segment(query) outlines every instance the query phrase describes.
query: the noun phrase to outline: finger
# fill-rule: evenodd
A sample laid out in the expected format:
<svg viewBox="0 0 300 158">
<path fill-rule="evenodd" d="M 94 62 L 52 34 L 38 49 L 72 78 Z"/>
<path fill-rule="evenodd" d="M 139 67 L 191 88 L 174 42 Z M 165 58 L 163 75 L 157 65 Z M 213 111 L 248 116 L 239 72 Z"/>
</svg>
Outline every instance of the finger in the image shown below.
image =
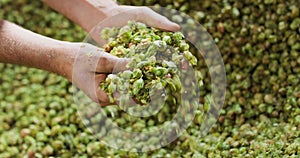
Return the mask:
<svg viewBox="0 0 300 158">
<path fill-rule="evenodd" d="M 99 75 L 95 75 L 95 84 L 96 96 L 98 98 L 94 99 L 97 100 L 94 102 L 96 102 L 102 106 L 106 106 L 111 105 L 114 103 L 110 103 L 109 100 L 108 96 L 100 87 L 100 83 L 106 79 L 107 75 L 105 74 L 97 74 Z"/>
<path fill-rule="evenodd" d="M 137 13 L 136 9 L 133 9 L 133 7 L 131 7 L 122 12 L 120 10 L 119 14 L 117 14 L 106 19 L 100 22 L 91 30 L 89 34 L 91 34 L 94 40 L 98 42 L 100 46 L 104 46 L 107 42 L 107 41 L 101 38 L 101 33 L 104 28 L 108 28 L 117 27 L 119 28 L 125 26 L 128 22 L 128 21 L 137 19 Z"/>
<path fill-rule="evenodd" d="M 190 66 L 190 64 L 186 59 L 182 59 L 181 62 L 181 69 L 184 70 L 188 70 Z"/>
<path fill-rule="evenodd" d="M 140 104 L 136 99 L 131 96 L 130 95 L 128 102 L 128 104 L 123 106 L 127 107 L 130 107 L 137 104 Z M 120 98 L 123 97 L 121 96 L 126 94 L 121 94 L 118 92 L 114 92 L 116 93 L 113 93 L 114 98 L 117 98 L 116 101 L 117 99 L 116 103 L 119 104 L 120 104 Z"/>
<path fill-rule="evenodd" d="M 102 89 L 99 88 L 101 87 L 97 87 L 96 89 L 97 99 L 97 103 L 101 106 L 115 105 L 113 104 L 115 103 L 111 103 L 110 104 L 109 99 L 107 95 Z"/>
<path fill-rule="evenodd" d="M 167 18 L 157 13 L 151 9 L 147 7 L 140 7 L 139 11 L 139 15 L 137 20 L 142 22 L 152 27 L 154 27 L 162 30 L 171 31 L 175 32 L 180 30 L 180 26 L 177 24 L 173 22 L 172 22 Z"/>
<path fill-rule="evenodd" d="M 179 31 L 181 27 L 177 24 L 171 21 L 165 17 L 157 13 L 151 9 L 147 7 L 140 7 L 124 6 L 120 6 L 117 11 L 119 13 L 115 15 L 100 22 L 97 26 L 92 29 L 90 33 L 95 40 L 101 45 L 103 45 L 107 42 L 105 40 L 101 39 L 101 32 L 104 28 L 111 27 L 122 27 L 128 23 L 128 21 L 133 20 L 145 23 L 146 24 L 151 27 L 154 27 L 162 30 L 171 31 Z"/>
<path fill-rule="evenodd" d="M 115 73 L 129 69 L 126 66 L 129 60 L 130 59 L 123 58 L 119 58 L 108 53 L 102 53 L 100 56 L 100 54 L 94 57 L 98 60 L 96 68 L 96 73 Z"/>
</svg>

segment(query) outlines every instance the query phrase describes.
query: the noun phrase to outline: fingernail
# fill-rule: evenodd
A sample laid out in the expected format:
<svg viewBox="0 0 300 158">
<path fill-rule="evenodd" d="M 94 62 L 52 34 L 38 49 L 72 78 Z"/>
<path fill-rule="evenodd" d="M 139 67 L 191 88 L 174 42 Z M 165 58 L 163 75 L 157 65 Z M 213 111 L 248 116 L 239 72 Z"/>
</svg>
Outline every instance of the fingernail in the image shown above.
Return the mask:
<svg viewBox="0 0 300 158">
<path fill-rule="evenodd" d="M 178 23 L 171 22 L 171 29 L 172 27 L 171 31 L 179 31 L 180 29 L 180 25 L 176 24 Z"/>
<path fill-rule="evenodd" d="M 174 25 L 177 31 L 180 30 L 181 27 L 179 27 L 181 26 L 175 23 L 174 24 Z"/>
</svg>

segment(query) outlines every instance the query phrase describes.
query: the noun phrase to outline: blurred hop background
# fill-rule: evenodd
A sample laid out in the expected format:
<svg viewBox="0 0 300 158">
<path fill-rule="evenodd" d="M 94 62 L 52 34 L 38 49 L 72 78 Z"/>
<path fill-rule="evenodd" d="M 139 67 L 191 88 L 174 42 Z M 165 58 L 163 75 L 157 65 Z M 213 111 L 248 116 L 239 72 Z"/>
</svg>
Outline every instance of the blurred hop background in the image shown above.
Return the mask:
<svg viewBox="0 0 300 158">
<path fill-rule="evenodd" d="M 190 16 L 204 27 L 211 35 L 219 49 L 223 59 L 227 76 L 226 100 L 215 123 L 205 136 L 199 135 L 199 128 L 200 124 L 196 117 L 191 125 L 174 141 L 168 145 L 155 150 L 141 153 L 120 150 L 109 147 L 104 144 L 87 129 L 78 115 L 77 108 L 72 95 L 74 91 L 71 83 L 62 77 L 42 70 L 7 64 L 0 63 L 0 157 L 6 158 L 15 157 L 83 157 L 190 157 L 250 157 L 299 157 L 300 151 L 300 12 L 300 0 L 247 0 L 241 1 L 223 0 L 118 0 L 119 4 L 139 6 L 160 6 L 180 11 Z M 40 1 L 18 0 L 0 0 L 0 19 L 5 19 L 35 32 L 55 39 L 74 42 L 80 42 L 88 35 L 84 30 L 47 6 Z M 127 122 L 123 117 L 116 117 L 113 121 L 135 128 L 150 127 L 154 125 L 156 120 L 144 122 Z M 205 84 L 210 82 L 208 69 L 201 69 Z M 211 90 L 209 86 L 201 88 L 201 96 L 208 94 Z M 166 115 L 159 116 L 161 121 L 171 116 Z M 105 107 L 108 112 L 111 107 Z"/>
</svg>

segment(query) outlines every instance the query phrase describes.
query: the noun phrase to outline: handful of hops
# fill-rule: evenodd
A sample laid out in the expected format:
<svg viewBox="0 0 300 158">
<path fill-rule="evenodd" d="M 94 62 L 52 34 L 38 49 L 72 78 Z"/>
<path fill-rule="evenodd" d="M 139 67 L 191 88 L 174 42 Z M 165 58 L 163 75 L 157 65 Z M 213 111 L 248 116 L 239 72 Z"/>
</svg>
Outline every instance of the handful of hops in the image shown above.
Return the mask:
<svg viewBox="0 0 300 158">
<path fill-rule="evenodd" d="M 184 39 L 183 33 L 177 32 L 167 32 L 152 28 L 147 27 L 146 25 L 141 23 L 130 21 L 127 25 L 121 28 L 105 28 L 102 32 L 102 38 L 109 41 L 105 48 L 105 50 L 109 53 L 118 57 L 131 59 L 127 65 L 128 70 L 108 75 L 105 81 L 100 84 L 101 89 L 105 91 L 108 95 L 111 103 L 117 102 L 121 107 L 130 104 L 130 99 L 133 98 L 136 103 L 141 105 L 158 104 L 158 100 L 162 100 L 169 105 L 173 105 L 185 103 L 189 104 L 189 98 L 199 95 L 198 89 L 202 84 L 202 76 L 200 71 L 196 70 L 197 58 L 189 51 L 190 47 L 188 43 Z M 116 93 L 120 97 L 114 97 Z"/>
</svg>

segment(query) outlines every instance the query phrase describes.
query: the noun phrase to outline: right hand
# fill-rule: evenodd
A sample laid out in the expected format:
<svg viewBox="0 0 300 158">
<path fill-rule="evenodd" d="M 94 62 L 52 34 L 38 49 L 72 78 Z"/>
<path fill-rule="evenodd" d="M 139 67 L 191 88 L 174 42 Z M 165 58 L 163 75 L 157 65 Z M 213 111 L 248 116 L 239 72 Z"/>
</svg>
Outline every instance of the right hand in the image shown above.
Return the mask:
<svg viewBox="0 0 300 158">
<path fill-rule="evenodd" d="M 106 79 L 107 75 L 113 72 L 117 72 L 125 70 L 128 59 L 118 58 L 108 53 L 104 52 L 98 48 L 92 45 L 88 44 L 80 44 L 80 48 L 76 58 L 75 58 L 73 66 L 73 71 L 71 79 L 71 82 L 74 84 L 93 100 L 93 101 L 98 103 L 102 106 L 110 105 L 111 104 L 106 93 L 102 90 L 100 88 L 99 84 Z"/>
</svg>

